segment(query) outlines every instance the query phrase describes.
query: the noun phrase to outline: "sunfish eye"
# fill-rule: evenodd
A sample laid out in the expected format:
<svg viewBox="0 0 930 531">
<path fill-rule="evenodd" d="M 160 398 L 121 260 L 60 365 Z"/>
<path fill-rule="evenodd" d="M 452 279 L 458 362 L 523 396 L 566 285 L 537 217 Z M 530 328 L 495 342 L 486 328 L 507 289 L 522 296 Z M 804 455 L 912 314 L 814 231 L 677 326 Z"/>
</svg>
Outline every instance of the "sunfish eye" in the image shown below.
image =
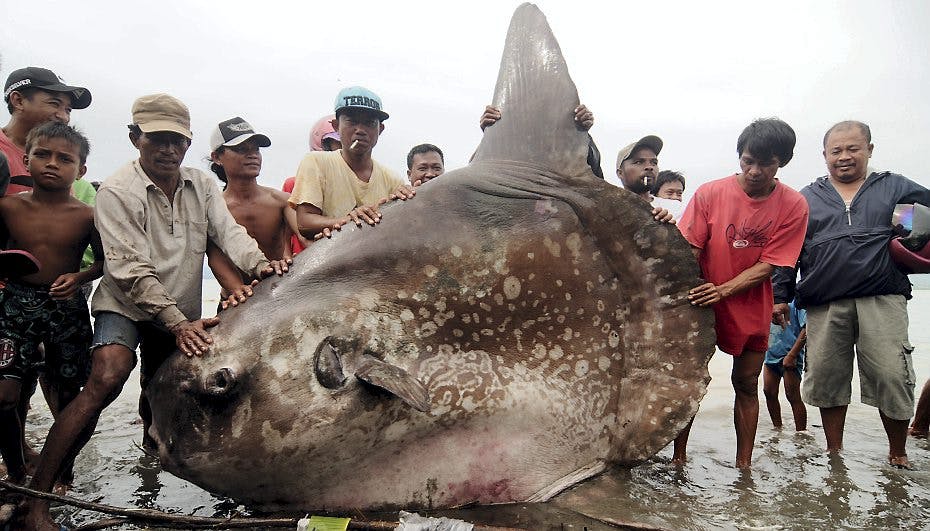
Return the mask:
<svg viewBox="0 0 930 531">
<path fill-rule="evenodd" d="M 317 350 L 314 360 L 314 373 L 319 383 L 324 387 L 330 389 L 337 389 L 342 387 L 345 383 L 347 378 L 344 375 L 339 351 L 330 342 L 331 338 L 326 338 L 320 345 Z"/>
</svg>

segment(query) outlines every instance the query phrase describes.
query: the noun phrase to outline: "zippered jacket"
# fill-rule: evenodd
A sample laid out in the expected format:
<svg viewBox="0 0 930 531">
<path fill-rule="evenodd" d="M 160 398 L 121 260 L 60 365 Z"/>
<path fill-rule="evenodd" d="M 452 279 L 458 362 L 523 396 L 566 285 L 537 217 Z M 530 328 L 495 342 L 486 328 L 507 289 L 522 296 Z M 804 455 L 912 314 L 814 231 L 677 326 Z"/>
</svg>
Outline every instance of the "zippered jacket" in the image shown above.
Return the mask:
<svg viewBox="0 0 930 531">
<path fill-rule="evenodd" d="M 900 175 L 889 172 L 873 172 L 868 177 L 848 207 L 825 175 L 801 190 L 808 203 L 810 212 L 807 232 L 799 260 L 800 276 L 796 291 L 800 307 L 818 306 L 839 299 L 892 294 L 899 294 L 911 298 L 911 285 L 906 275 L 897 268 L 889 255 L 888 244 L 892 236 L 891 221 L 895 205 L 919 203 L 930 206 L 930 190 Z M 773 277 L 775 302 L 785 302 L 794 281 L 792 274 Z"/>
</svg>

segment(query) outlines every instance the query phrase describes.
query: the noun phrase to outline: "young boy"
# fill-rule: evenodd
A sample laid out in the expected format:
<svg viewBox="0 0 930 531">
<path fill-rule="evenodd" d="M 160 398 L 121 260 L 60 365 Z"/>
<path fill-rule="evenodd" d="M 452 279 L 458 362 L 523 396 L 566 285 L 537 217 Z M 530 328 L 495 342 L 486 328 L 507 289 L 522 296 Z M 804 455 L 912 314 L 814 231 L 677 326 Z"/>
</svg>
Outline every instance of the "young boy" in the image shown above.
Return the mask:
<svg viewBox="0 0 930 531">
<path fill-rule="evenodd" d="M 284 192 L 258 185 L 257 179 L 262 167 L 262 159 L 260 148 L 270 146 L 271 140 L 265 135 L 256 133 L 243 118 L 235 117 L 218 124 L 211 136 L 211 169 L 225 185 L 223 196 L 229 210 L 237 222 L 244 227 L 268 259 L 290 261 L 292 257 L 291 242 L 292 233 L 287 217 L 289 209 L 287 202 L 289 195 Z M 254 283 L 243 284 L 244 279 L 229 259 L 215 246 L 209 244 L 207 252 L 209 264 L 223 289 L 220 309 L 245 301 Z"/>
<path fill-rule="evenodd" d="M 795 306 L 795 301 L 789 302 L 789 320 L 785 327 L 779 324 L 771 324 L 769 340 L 769 347 L 765 355 L 763 379 L 763 391 L 770 416 L 774 427 L 778 429 L 782 428 L 781 410 L 779 402 L 779 384 L 784 376 L 785 395 L 792 409 L 796 431 L 804 431 L 807 427 L 807 411 L 800 394 L 800 385 L 804 365 L 806 338 L 806 311 Z"/>
<path fill-rule="evenodd" d="M 89 144 L 85 137 L 66 124 L 49 122 L 32 130 L 26 140 L 25 163 L 34 182 L 33 191 L 0 198 L 0 242 L 32 254 L 42 265 L 36 272 L 9 276 L 0 294 L 0 450 L 11 481 L 22 483 L 27 475 L 22 446 L 22 423 L 16 406 L 24 389 L 22 383 L 31 381 L 35 372 L 44 371 L 57 398 L 51 406 L 56 413 L 66 406 L 79 391 L 89 372 L 89 351 L 92 335 L 87 303 L 80 292 L 80 285 L 102 276 L 103 252 L 94 224 L 93 209 L 71 196 L 71 187 L 74 181 L 85 173 Z M 89 243 L 94 249 L 95 261 L 89 269 L 79 273 L 82 255 Z M 38 343 L 45 345 L 44 358 L 39 354 Z"/>
</svg>

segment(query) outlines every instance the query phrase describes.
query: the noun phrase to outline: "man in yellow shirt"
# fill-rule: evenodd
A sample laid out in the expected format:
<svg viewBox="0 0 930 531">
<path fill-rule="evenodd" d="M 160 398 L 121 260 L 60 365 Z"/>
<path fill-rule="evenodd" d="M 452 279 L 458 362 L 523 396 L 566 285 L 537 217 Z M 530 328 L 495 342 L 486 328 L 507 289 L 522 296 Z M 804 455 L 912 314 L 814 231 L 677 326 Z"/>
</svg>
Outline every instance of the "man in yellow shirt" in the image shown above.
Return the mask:
<svg viewBox="0 0 930 531">
<path fill-rule="evenodd" d="M 350 221 L 361 227 L 363 222 L 373 226 L 381 220 L 379 206 L 390 199 L 398 198 L 406 200 L 417 193 L 396 174 L 373 159 L 371 155 L 389 115 L 383 111 L 381 99 L 365 87 L 356 86 L 343 89 L 336 97 L 334 127 L 342 139 L 342 149 L 330 152 L 311 152 L 305 156 L 299 167 L 289 205 L 296 210 L 298 228 L 304 237 L 310 239 L 321 233 L 327 237 Z"/>
</svg>

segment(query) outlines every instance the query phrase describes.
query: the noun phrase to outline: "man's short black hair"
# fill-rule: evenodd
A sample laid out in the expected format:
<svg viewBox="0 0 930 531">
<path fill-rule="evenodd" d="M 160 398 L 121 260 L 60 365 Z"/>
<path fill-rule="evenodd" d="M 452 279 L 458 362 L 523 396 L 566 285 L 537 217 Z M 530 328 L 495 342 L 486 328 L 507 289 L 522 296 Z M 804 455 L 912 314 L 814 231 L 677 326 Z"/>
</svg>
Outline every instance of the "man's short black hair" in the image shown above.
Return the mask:
<svg viewBox="0 0 930 531">
<path fill-rule="evenodd" d="M 784 167 L 793 158 L 793 152 L 796 142 L 796 135 L 793 129 L 785 122 L 777 118 L 762 118 L 754 121 L 742 131 L 737 142 L 737 155 L 742 156 L 745 152 L 762 161 L 767 161 L 777 156 L 779 162 L 779 167 Z"/>
<path fill-rule="evenodd" d="M 827 142 L 829 135 L 838 130 L 844 130 L 856 127 L 859 129 L 866 139 L 867 144 L 871 144 L 871 134 L 870 127 L 866 124 L 860 121 L 850 120 L 846 120 L 837 123 L 830 127 L 825 134 L 823 140 L 823 146 L 826 147 Z"/>
<path fill-rule="evenodd" d="M 670 170 L 663 170 L 658 173 L 650 192 L 653 196 L 657 195 L 662 185 L 670 182 L 679 181 L 682 185 L 682 192 L 685 188 L 685 178 L 681 173 Z"/>
<path fill-rule="evenodd" d="M 33 145 L 40 139 L 63 139 L 77 148 L 81 166 L 85 164 L 88 157 L 90 148 L 88 139 L 81 133 L 72 126 L 55 121 L 49 121 L 32 129 L 26 138 L 25 145 L 25 151 L 28 156 Z"/>
<path fill-rule="evenodd" d="M 42 89 L 35 87 L 27 87 L 29 86 L 19 88 L 11 92 L 17 92 L 24 98 L 31 101 L 34 95 Z M 11 98 L 7 98 L 7 110 L 12 117 L 14 110 Z"/>
<path fill-rule="evenodd" d="M 444 156 L 442 150 L 433 144 L 425 143 L 414 146 L 409 152 L 407 156 L 407 166 L 408 170 L 412 170 L 412 164 L 414 155 L 435 152 L 439 154 L 441 160 L 444 165 Z"/>
<path fill-rule="evenodd" d="M 210 164 L 210 168 L 217 176 L 223 183 L 223 190 L 225 191 L 228 186 L 228 178 L 222 165 L 218 164 L 212 160 L 212 157 L 208 157 L 207 160 Z M 217 156 L 221 155 L 225 150 L 225 146 L 219 146 L 214 152 Z"/>
</svg>

